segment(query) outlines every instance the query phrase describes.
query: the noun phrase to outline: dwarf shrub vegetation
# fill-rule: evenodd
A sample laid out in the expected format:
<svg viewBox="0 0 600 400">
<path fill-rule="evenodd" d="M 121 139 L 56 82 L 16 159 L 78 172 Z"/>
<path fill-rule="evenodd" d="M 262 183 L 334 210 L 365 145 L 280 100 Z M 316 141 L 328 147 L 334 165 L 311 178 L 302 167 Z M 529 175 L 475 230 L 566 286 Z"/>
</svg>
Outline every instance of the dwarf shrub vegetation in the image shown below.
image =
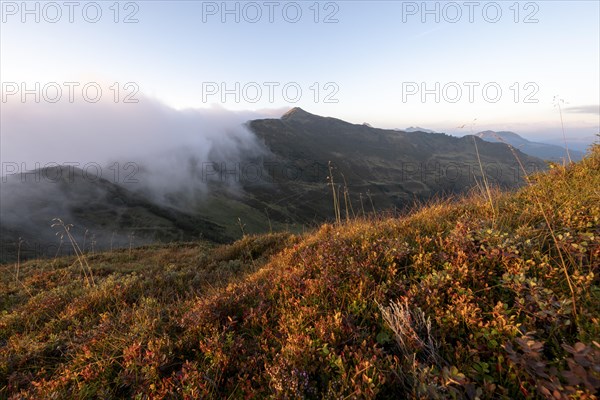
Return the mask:
<svg viewBox="0 0 600 400">
<path fill-rule="evenodd" d="M 401 218 L 361 219 L 323 227 L 300 237 L 284 233 L 245 237 L 230 245 L 216 247 L 204 242 L 154 246 L 87 256 L 96 284 L 88 285 L 75 258 L 22 262 L 17 280 L 14 264 L 0 266 L 0 397 L 32 399 L 51 398 L 138 398 L 142 399 L 247 398 L 307 399 L 330 398 L 566 398 L 593 399 L 600 389 L 600 150 L 597 145 L 582 162 L 566 166 L 553 165 L 549 172 L 532 177 L 532 184 L 514 193 L 494 192 L 492 206 L 488 195 L 473 194 L 462 199 L 432 203 Z"/>
</svg>

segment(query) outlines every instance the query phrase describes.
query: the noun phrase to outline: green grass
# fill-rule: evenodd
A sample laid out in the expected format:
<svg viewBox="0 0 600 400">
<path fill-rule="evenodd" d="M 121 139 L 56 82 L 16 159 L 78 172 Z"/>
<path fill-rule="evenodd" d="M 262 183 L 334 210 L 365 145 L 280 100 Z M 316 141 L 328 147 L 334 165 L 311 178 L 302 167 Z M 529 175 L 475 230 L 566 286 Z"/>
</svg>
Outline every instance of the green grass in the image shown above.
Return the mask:
<svg viewBox="0 0 600 400">
<path fill-rule="evenodd" d="M 0 265 L 0 397 L 27 398 L 533 398 L 595 398 L 600 383 L 600 149 L 597 145 L 586 160 L 568 167 L 556 166 L 532 179 L 532 185 L 513 193 L 475 193 L 459 200 L 433 202 L 401 218 L 358 219 L 298 236 L 287 234 L 248 236 L 230 245 L 217 247 L 203 242 L 155 246 L 92 255 L 87 258 L 96 283 L 88 286 L 76 259 L 34 260 L 20 264 L 19 279 L 15 280 L 15 264 Z"/>
</svg>

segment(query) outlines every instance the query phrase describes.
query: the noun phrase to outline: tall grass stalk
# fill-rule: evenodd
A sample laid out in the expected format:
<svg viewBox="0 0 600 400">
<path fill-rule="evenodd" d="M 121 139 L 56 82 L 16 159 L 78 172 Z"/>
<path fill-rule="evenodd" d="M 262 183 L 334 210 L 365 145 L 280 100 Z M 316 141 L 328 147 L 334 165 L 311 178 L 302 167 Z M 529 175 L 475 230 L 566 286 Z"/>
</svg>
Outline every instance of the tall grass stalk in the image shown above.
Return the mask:
<svg viewBox="0 0 600 400">
<path fill-rule="evenodd" d="M 339 197 L 337 193 L 336 194 L 336 189 L 333 177 L 333 169 L 331 161 L 330 160 L 328 164 L 329 174 L 328 179 L 329 183 L 327 184 L 331 185 L 332 189 L 333 199 L 334 213 L 336 221 L 338 225 L 341 223 L 341 215 L 340 210 Z"/>
<path fill-rule="evenodd" d="M 367 193 L 366 193 L 370 201 L 372 207 L 373 215 L 376 215 L 376 211 L 374 205 L 374 203 L 373 203 L 371 195 L 370 190 L 367 190 Z"/>
<path fill-rule="evenodd" d="M 93 256 L 95 252 L 95 250 L 96 241 L 95 234 L 92 234 L 91 240 L 90 243 L 91 249 L 90 247 L 91 253 Z"/>
<path fill-rule="evenodd" d="M 555 104 L 558 108 L 560 117 L 562 133 L 569 164 L 572 163 L 572 159 L 571 159 L 565 132 L 563 119 L 562 112 L 561 103 L 564 103 L 564 99 L 559 98 L 558 96 L 554 96 L 553 100 Z"/>
<path fill-rule="evenodd" d="M 492 213 L 492 225 L 494 225 L 496 220 L 496 212 L 493 200 L 492 192 L 484 170 L 477 144 L 475 136 L 473 134 L 473 129 L 471 126 L 471 132 L 474 145 L 479 166 L 485 191 L 482 190 L 483 193 L 490 205 Z"/>
<path fill-rule="evenodd" d="M 20 265 L 20 259 L 21 247 L 24 242 L 25 241 L 21 238 L 23 237 L 19 237 L 17 244 L 17 260 L 16 265 L 15 278 L 17 282 L 19 281 Z"/>
<path fill-rule="evenodd" d="M 129 256 L 130 260 L 131 258 L 133 243 L 134 238 L 135 234 L 134 232 L 131 232 L 129 236 Z"/>
<path fill-rule="evenodd" d="M 346 217 L 346 221 L 350 221 L 350 212 L 351 210 L 353 215 L 355 218 L 354 210 L 352 209 L 352 205 L 349 196 L 349 191 L 347 183 L 345 179 L 345 177 L 342 172 L 342 174 L 341 174 L 344 184 L 344 191 L 343 189 L 344 197 L 345 209 Z"/>
<path fill-rule="evenodd" d="M 365 213 L 363 201 L 362 193 L 359 193 L 359 195 L 361 207 L 362 214 L 363 218 L 364 218 L 366 214 Z"/>
<path fill-rule="evenodd" d="M 266 208 L 264 209 L 268 220 L 269 228 L 269 233 L 270 233 L 274 232 L 272 230 L 272 225 L 271 221 L 268 211 L 268 209 Z"/>
<path fill-rule="evenodd" d="M 64 234 L 60 232 L 57 232 L 56 235 L 60 237 L 59 241 L 59 245 L 56 252 L 54 257 L 54 261 L 56 261 L 58 257 L 60 251 L 62 247 L 64 240 Z"/>
<path fill-rule="evenodd" d="M 242 233 L 242 237 L 244 237 L 246 236 L 244 228 L 245 226 L 245 224 L 243 224 L 240 217 L 237 218 L 238 226 L 239 226 Z"/>
<path fill-rule="evenodd" d="M 71 233 L 70 229 L 73 225 L 69 224 L 65 224 L 60 218 L 55 218 L 51 221 L 53 222 L 52 227 L 59 226 L 64 232 L 69 240 L 74 251 L 85 278 L 88 286 L 94 286 L 95 282 L 91 268 L 84 253 Z"/>
<path fill-rule="evenodd" d="M 85 252 L 87 237 L 89 231 L 86 227 L 84 234 L 82 248 L 83 252 Z"/>
</svg>

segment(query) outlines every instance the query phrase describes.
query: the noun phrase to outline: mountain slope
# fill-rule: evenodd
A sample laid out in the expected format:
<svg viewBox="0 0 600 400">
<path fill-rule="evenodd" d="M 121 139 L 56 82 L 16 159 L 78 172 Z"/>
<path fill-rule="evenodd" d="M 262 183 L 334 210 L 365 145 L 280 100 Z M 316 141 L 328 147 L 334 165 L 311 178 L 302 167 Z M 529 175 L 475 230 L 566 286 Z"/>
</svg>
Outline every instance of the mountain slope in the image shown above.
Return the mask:
<svg viewBox="0 0 600 400">
<path fill-rule="evenodd" d="M 559 166 L 532 179 L 532 184 L 515 193 L 495 193 L 492 206 L 476 193 L 458 202 L 437 202 L 403 218 L 360 219 L 337 226 L 326 225 L 299 238 L 284 234 L 247 237 L 231 245 L 214 248 L 202 242 L 120 251 L 88 257 L 96 285 L 88 287 L 73 258 L 23 263 L 17 277 L 14 264 L 0 266 L 0 396 L 20 398 L 172 398 L 566 398 L 595 398 L 600 387 L 600 319 L 600 147 L 596 147 L 588 159 L 566 168 Z"/>
<path fill-rule="evenodd" d="M 509 144 L 526 154 L 546 160 L 553 161 L 561 161 L 567 158 L 566 148 L 559 146 L 545 143 L 533 142 L 526 139 L 513 132 L 502 131 L 498 132 L 490 131 L 477 132 L 477 136 L 486 141 L 493 142 L 501 142 Z M 570 149 L 569 153 L 572 161 L 578 161 L 582 159 L 585 153 L 576 150 Z"/>
<path fill-rule="evenodd" d="M 85 251 L 95 251 L 160 241 L 188 240 L 203 237 L 220 243 L 226 240 L 222 227 L 198 217 L 167 207 L 156 204 L 145 198 L 107 180 L 86 174 L 80 169 L 64 166 L 31 171 L 26 174 L 15 174 L 7 177 L 6 182 L 1 182 L 0 212 L 1 220 L 0 261 L 15 260 L 20 237 L 23 241 L 20 247 L 21 257 L 25 258 L 73 253 L 69 242 L 60 245 L 60 234 L 64 234 L 60 229 L 51 227 L 54 218 L 60 218 L 67 224 L 73 224 L 72 233 L 82 247 L 86 241 Z"/>
<path fill-rule="evenodd" d="M 503 187 L 517 187 L 523 183 L 515 155 L 504 144 L 493 144 L 471 137 L 457 138 L 442 134 L 375 129 L 364 125 L 356 125 L 337 119 L 313 115 L 299 108 L 293 108 L 280 119 L 251 120 L 248 125 L 274 155 L 270 162 L 297 172 L 293 179 L 280 178 L 268 194 L 278 199 L 285 194 L 292 209 L 290 217 L 303 220 L 332 218 L 331 191 L 326 185 L 329 174 L 328 162 L 332 162 L 334 183 L 347 185 L 349 201 L 355 212 L 402 208 L 415 202 L 446 194 L 459 193 L 469 190 L 482 180 L 474 143 L 476 139 L 481 159 L 488 179 L 494 184 Z M 546 165 L 540 160 L 517 151 L 517 155 L 528 168 L 542 170 Z M 252 186 L 245 189 L 252 193 Z"/>
</svg>

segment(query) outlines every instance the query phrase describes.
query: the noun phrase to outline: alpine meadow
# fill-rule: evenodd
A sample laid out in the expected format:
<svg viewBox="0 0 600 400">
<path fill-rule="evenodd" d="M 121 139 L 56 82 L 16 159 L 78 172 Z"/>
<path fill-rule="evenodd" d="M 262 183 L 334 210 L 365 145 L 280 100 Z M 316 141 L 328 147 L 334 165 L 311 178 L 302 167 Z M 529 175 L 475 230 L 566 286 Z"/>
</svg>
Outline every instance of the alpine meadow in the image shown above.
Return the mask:
<svg viewBox="0 0 600 400">
<path fill-rule="evenodd" d="M 316 399 L 600 399 L 600 4 L 596 1 L 310 1 L 90 1 L 0 1 L 0 399 Z"/>
</svg>

